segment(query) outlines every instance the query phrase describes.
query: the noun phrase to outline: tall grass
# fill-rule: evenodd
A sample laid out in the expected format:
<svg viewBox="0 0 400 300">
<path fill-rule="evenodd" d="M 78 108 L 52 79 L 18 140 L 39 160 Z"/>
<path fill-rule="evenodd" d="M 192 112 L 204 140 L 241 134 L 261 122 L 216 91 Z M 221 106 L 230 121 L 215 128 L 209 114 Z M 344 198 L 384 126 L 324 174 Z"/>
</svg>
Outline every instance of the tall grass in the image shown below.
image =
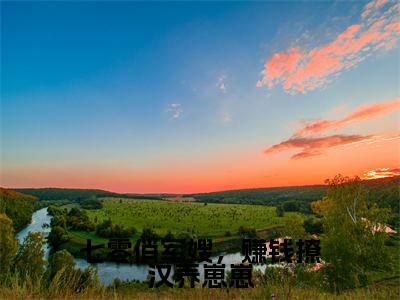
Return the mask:
<svg viewBox="0 0 400 300">
<path fill-rule="evenodd" d="M 263 281 L 260 277 L 255 276 L 255 288 L 243 289 L 230 288 L 216 289 L 204 288 L 198 287 L 193 289 L 187 288 L 180 289 L 178 288 L 148 289 L 146 284 L 130 284 L 119 286 L 110 286 L 106 287 L 102 285 L 96 280 L 92 280 L 85 286 L 80 288 L 83 279 L 79 273 L 71 272 L 61 269 L 50 282 L 44 277 L 34 281 L 30 279 L 22 280 L 22 276 L 16 273 L 11 275 L 4 281 L 0 287 L 0 299 L 96 299 L 155 299 L 159 300 L 166 299 L 274 299 L 346 299 L 352 300 L 365 299 L 399 299 L 400 295 L 399 278 L 393 278 L 389 284 L 373 284 L 366 288 L 349 291 L 339 295 L 337 295 L 322 291 L 321 288 L 309 286 L 305 288 L 296 287 L 295 282 L 290 282 L 280 283 Z M 290 293 L 288 293 L 288 288 L 287 284 L 290 284 Z"/>
<path fill-rule="evenodd" d="M 0 289 L 0 299 L 73 299 L 79 297 L 79 298 L 94 299 L 104 299 L 105 297 L 106 287 L 100 284 L 97 276 L 93 276 L 89 281 L 82 272 L 72 272 L 66 269 L 62 269 L 50 280 L 47 279 L 45 274 L 37 279 L 33 279 L 16 272 L 10 275 L 1 282 Z"/>
</svg>

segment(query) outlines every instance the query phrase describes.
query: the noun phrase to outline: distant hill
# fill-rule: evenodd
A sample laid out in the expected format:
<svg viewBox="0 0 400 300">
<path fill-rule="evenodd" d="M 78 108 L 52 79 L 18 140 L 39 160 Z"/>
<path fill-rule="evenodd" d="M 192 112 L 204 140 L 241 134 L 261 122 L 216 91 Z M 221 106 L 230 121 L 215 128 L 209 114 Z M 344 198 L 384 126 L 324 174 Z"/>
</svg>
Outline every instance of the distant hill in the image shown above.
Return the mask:
<svg viewBox="0 0 400 300">
<path fill-rule="evenodd" d="M 389 177 L 376 179 L 368 180 L 364 180 L 363 183 L 367 188 L 384 188 L 396 186 L 399 188 L 400 188 L 400 176 L 392 176 L 394 177 Z"/>
<path fill-rule="evenodd" d="M 310 212 L 309 203 L 313 201 L 321 199 L 326 193 L 327 185 L 310 185 L 308 186 L 300 186 L 278 187 L 221 191 L 217 192 L 190 194 L 183 195 L 165 194 L 122 194 L 96 189 L 78 189 L 56 188 L 20 188 L 15 190 L 22 193 L 35 196 L 41 200 L 68 200 L 78 202 L 94 197 L 98 198 L 103 197 L 112 197 L 161 200 L 172 196 L 177 197 L 193 198 L 192 200 L 201 202 L 228 203 L 255 204 L 276 206 L 280 205 L 284 206 L 285 211 L 291 211 Z M 398 212 L 400 199 L 399 194 L 400 176 L 395 177 L 362 181 L 369 192 L 369 199 L 383 207 L 390 207 L 394 212 Z"/>
<path fill-rule="evenodd" d="M 327 186 L 323 185 L 313 185 L 311 186 L 300 186 L 280 187 L 264 188 L 248 189 L 232 190 L 217 192 L 195 194 L 185 195 L 185 197 L 192 197 L 197 201 L 205 202 L 224 203 L 258 204 L 263 205 L 270 205 L 275 206 L 289 200 L 292 201 L 294 200 L 302 202 L 310 202 L 320 199 L 326 194 Z"/>
<path fill-rule="evenodd" d="M 286 211 L 292 211 L 309 212 L 309 203 L 313 201 L 321 199 L 326 193 L 328 187 L 325 185 L 312 185 L 308 186 L 302 186 L 280 187 L 266 188 L 248 189 L 232 190 L 216 192 L 183 195 L 186 197 L 193 197 L 195 201 L 219 203 L 234 203 L 251 204 L 270 205 L 274 206 L 283 205 Z M 371 202 L 378 203 L 379 206 L 391 208 L 393 212 L 398 213 L 400 200 L 400 176 L 370 180 L 366 180 L 362 182 L 368 191 L 368 197 Z"/>
<path fill-rule="evenodd" d="M 23 193 L 34 196 L 42 200 L 55 200 L 53 201 L 62 200 L 69 200 L 78 202 L 93 197 L 99 198 L 100 197 L 126 197 L 126 195 L 97 189 L 80 189 L 58 188 L 18 188 L 13 190 Z"/>
<path fill-rule="evenodd" d="M 20 230 L 30 223 L 32 214 L 34 210 L 35 204 L 37 200 L 36 197 L 0 187 L 0 213 L 5 213 L 13 222 L 14 227 L 16 231 Z"/>
<path fill-rule="evenodd" d="M 104 190 L 96 189 L 82 189 L 60 188 L 17 188 L 13 190 L 23 193 L 37 197 L 40 200 L 46 200 L 57 201 L 68 200 L 78 202 L 89 199 L 93 197 L 97 198 L 108 197 L 127 198 L 144 199 L 155 200 L 159 200 L 163 199 L 163 195 L 143 194 L 124 194 L 116 193 Z"/>
</svg>

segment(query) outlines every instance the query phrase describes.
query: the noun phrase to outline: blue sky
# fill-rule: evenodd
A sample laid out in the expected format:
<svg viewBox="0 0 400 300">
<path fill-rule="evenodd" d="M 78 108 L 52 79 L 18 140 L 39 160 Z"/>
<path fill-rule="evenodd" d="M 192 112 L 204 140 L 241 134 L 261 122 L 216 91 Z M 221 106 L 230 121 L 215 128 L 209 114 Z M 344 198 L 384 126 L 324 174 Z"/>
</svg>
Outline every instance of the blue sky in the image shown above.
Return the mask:
<svg viewBox="0 0 400 300">
<path fill-rule="evenodd" d="M 2 150 L 2 184 L 12 186 L 78 185 L 136 192 L 182 192 L 237 187 L 316 183 L 347 165 L 338 163 L 338 168 L 304 181 L 284 178 L 289 169 L 281 170 L 269 155 L 259 154 L 267 147 L 290 138 L 296 128 L 305 121 L 345 115 L 360 106 L 392 100 L 398 96 L 398 63 L 396 47 L 380 51 L 372 51 L 365 60 L 348 69 L 344 69 L 326 84 L 295 95 L 275 82 L 273 88 L 255 86 L 261 80 L 265 62 L 274 55 L 295 47 L 306 52 L 330 43 L 351 25 L 361 22 L 363 12 L 367 11 L 366 2 L 299 2 L 154 2 L 148 3 L 126 2 L 2 2 L 1 100 Z M 342 134 L 393 133 L 396 129 L 396 116 L 392 114 L 374 125 L 364 125 L 355 130 L 345 127 Z M 374 167 L 398 167 L 393 159 L 384 166 L 379 162 L 364 161 L 353 173 Z M 223 181 L 226 172 L 237 174 L 247 167 L 256 169 L 253 173 L 246 171 L 243 177 L 230 175 Z M 290 167 L 290 154 L 280 155 L 281 164 Z M 97 181 L 86 179 L 100 173 L 111 177 Z M 263 179 L 262 172 L 279 175 L 272 181 Z M 34 180 L 27 174 L 36 172 L 41 167 L 43 173 Z M 136 179 L 144 173 L 152 178 L 145 182 Z M 341 113 L 329 114 L 337 107 L 345 107 Z M 177 174 L 169 184 L 168 170 Z M 86 174 L 84 178 L 72 176 L 81 170 Z M 194 180 L 208 184 L 187 185 Z M 388 3 L 375 7 L 388 9 Z M 121 176 L 131 181 L 117 181 Z M 210 173 L 216 174 L 214 179 L 206 176 Z M 225 162 L 216 168 L 215 162 Z"/>
</svg>

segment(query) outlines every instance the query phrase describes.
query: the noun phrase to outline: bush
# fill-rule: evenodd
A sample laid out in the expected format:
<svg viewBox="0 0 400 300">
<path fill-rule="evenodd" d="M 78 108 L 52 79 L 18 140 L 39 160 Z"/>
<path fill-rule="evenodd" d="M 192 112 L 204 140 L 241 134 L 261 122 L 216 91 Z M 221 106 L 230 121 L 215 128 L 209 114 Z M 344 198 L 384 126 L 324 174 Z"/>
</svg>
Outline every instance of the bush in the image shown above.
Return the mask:
<svg viewBox="0 0 400 300">
<path fill-rule="evenodd" d="M 143 240 L 147 240 L 158 239 L 159 237 L 155 232 L 153 229 L 149 228 L 144 228 L 141 235 L 141 239 Z"/>
<path fill-rule="evenodd" d="M 318 234 L 322 233 L 322 223 L 321 219 L 310 217 L 305 220 L 303 225 L 306 232 L 313 234 Z"/>
<path fill-rule="evenodd" d="M 92 231 L 96 228 L 93 222 L 91 222 L 86 212 L 77 208 L 72 208 L 69 212 L 67 216 L 67 226 L 72 229 L 75 230 Z"/>
<path fill-rule="evenodd" d="M 58 249 L 59 246 L 69 240 L 69 237 L 65 229 L 59 226 L 55 226 L 53 227 L 52 227 L 51 231 L 48 236 L 47 239 L 49 243 L 54 249 Z"/>
<path fill-rule="evenodd" d="M 57 273 L 62 272 L 64 272 L 64 274 L 69 273 L 73 271 L 75 266 L 74 257 L 66 250 L 62 250 L 56 252 L 49 257 L 48 263 L 48 268 L 46 272 L 47 276 L 47 278 L 51 281 Z"/>
<path fill-rule="evenodd" d="M 276 215 L 279 217 L 283 217 L 284 215 L 285 210 L 284 209 L 282 205 L 278 205 L 276 208 Z"/>
<path fill-rule="evenodd" d="M 132 228 L 127 229 L 122 226 L 118 225 L 113 225 L 111 219 L 107 219 L 109 220 L 104 220 L 102 223 L 97 225 L 96 228 L 96 234 L 102 237 L 111 238 L 116 238 L 129 237 L 136 233 L 136 229 L 132 227 Z"/>
<path fill-rule="evenodd" d="M 170 232 L 172 231 L 168 231 L 168 232 L 164 237 L 164 239 L 174 239 L 174 235 Z"/>
<path fill-rule="evenodd" d="M 101 209 L 103 207 L 102 202 L 102 201 L 97 199 L 94 197 L 93 197 L 86 200 L 85 200 L 81 203 L 81 207 L 85 209 Z"/>
<path fill-rule="evenodd" d="M 240 226 L 238 230 L 238 234 L 244 238 L 256 238 L 257 236 L 255 228 L 246 227 L 242 226 Z"/>
<path fill-rule="evenodd" d="M 39 280 L 44 273 L 45 265 L 43 245 L 44 245 L 44 238 L 41 233 L 33 232 L 29 232 L 23 243 L 20 247 L 15 258 L 15 269 L 24 281 L 25 280 L 29 279 L 33 281 Z"/>
</svg>

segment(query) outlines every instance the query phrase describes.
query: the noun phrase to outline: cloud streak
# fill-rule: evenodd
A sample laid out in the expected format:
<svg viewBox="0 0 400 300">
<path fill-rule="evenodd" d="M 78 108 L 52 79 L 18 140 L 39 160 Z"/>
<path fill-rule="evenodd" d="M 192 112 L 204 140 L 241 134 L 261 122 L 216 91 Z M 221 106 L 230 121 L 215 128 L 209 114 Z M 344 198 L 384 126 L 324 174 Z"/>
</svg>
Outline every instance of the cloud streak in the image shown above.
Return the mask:
<svg viewBox="0 0 400 300">
<path fill-rule="evenodd" d="M 400 24 L 398 12 L 400 8 L 400 3 L 395 1 L 391 2 L 387 0 L 377 0 L 366 4 L 362 12 L 359 23 L 351 25 L 343 32 L 338 35 L 334 41 L 310 50 L 302 49 L 299 47 L 294 47 L 282 52 L 273 54 L 266 62 L 262 74 L 262 79 L 257 82 L 257 87 L 265 86 L 272 88 L 277 85 L 281 85 L 285 91 L 291 94 L 302 93 L 322 87 L 328 84 L 336 76 L 346 70 L 354 67 L 363 61 L 369 56 L 380 49 L 392 49 L 395 45 L 398 39 L 400 32 Z"/>
<path fill-rule="evenodd" d="M 389 113 L 400 108 L 400 98 L 380 103 L 375 103 L 370 105 L 362 106 L 353 111 L 343 118 L 335 120 L 317 120 L 307 124 L 302 128 L 296 132 L 296 135 L 301 136 L 308 134 L 313 134 L 336 129 L 342 128 L 349 125 L 353 123 L 360 122 L 376 118 Z"/>
<path fill-rule="evenodd" d="M 400 176 L 400 168 L 377 168 L 373 170 L 369 170 L 365 172 L 364 173 L 361 177 L 362 179 L 367 180 L 381 178 L 392 177 L 396 176 Z"/>
<path fill-rule="evenodd" d="M 346 145 L 362 142 L 371 141 L 374 137 L 371 135 L 331 135 L 333 136 L 319 137 L 293 137 L 278 144 L 276 144 L 264 150 L 265 154 L 270 154 L 286 150 L 299 148 L 302 150 L 291 157 L 293 159 L 299 159 L 319 155 L 324 153 L 326 149 Z"/>
</svg>

